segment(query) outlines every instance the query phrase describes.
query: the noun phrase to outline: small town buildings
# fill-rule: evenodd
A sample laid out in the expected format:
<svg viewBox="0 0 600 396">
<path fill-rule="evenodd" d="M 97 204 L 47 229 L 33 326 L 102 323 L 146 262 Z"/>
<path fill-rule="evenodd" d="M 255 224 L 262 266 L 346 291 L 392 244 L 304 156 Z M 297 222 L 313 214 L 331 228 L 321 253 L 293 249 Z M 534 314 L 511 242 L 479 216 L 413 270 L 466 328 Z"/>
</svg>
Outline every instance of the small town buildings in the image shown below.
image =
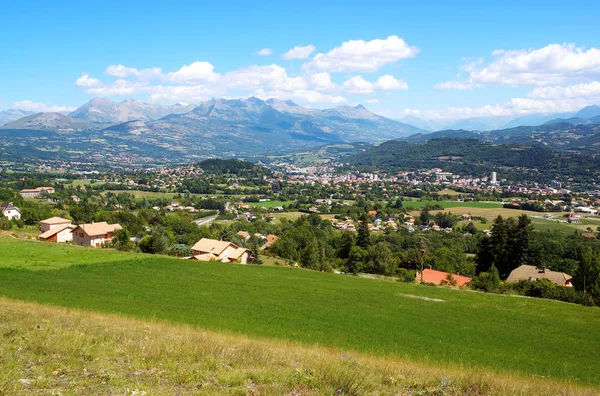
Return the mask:
<svg viewBox="0 0 600 396">
<path fill-rule="evenodd" d="M 516 282 L 523 280 L 533 281 L 541 279 L 547 279 L 560 286 L 572 286 L 571 282 L 572 276 L 568 274 L 561 272 L 550 271 L 545 268 L 539 268 L 529 265 L 522 265 L 512 271 L 506 280 L 507 283 Z"/>
<path fill-rule="evenodd" d="M 239 231 L 235 234 L 238 236 L 244 241 L 248 241 L 251 237 L 249 233 L 249 232 L 241 230 L 242 231 Z"/>
<path fill-rule="evenodd" d="M 14 206 L 12 202 L 5 202 L 1 204 L 0 205 L 0 210 L 1 214 L 7 218 L 9 220 L 20 220 L 21 216 L 21 213 L 19 208 L 15 206 Z"/>
<path fill-rule="evenodd" d="M 249 261 L 250 255 L 249 250 L 238 246 L 231 242 L 225 241 L 221 241 L 205 238 L 203 238 L 191 248 L 193 255 L 191 259 L 203 261 L 237 262 L 245 264 Z"/>
<path fill-rule="evenodd" d="M 38 187 L 34 189 L 24 189 L 20 191 L 21 196 L 25 198 L 35 198 L 41 195 L 44 191 L 49 194 L 54 194 L 55 192 L 54 188 L 52 187 Z"/>
<path fill-rule="evenodd" d="M 43 233 L 48 231 L 54 228 L 59 227 L 64 225 L 68 225 L 72 224 L 72 221 L 70 220 L 59 217 L 54 217 L 40 221 L 40 231 Z"/>
<path fill-rule="evenodd" d="M 73 241 L 76 245 L 91 247 L 101 247 L 102 244 L 111 242 L 114 236 L 115 231 L 123 229 L 119 224 L 108 224 L 105 222 L 93 223 L 78 225 L 73 231 Z"/>
<path fill-rule="evenodd" d="M 424 269 L 422 275 L 418 271 L 416 275 L 416 279 L 418 282 L 431 283 L 438 285 L 452 285 L 452 279 L 454 280 L 455 286 L 462 287 L 466 286 L 470 281 L 471 283 L 472 278 L 465 276 L 435 270 L 431 269 Z"/>
</svg>

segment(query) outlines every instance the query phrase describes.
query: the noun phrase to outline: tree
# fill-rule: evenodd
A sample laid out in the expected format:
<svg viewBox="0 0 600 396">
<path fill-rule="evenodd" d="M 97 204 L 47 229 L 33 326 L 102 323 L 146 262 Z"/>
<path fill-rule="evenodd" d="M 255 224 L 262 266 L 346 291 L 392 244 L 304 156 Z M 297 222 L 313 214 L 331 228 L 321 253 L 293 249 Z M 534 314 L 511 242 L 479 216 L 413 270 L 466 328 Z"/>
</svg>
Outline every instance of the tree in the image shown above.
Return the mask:
<svg viewBox="0 0 600 396">
<path fill-rule="evenodd" d="M 131 248 L 130 235 L 126 228 L 119 230 L 115 231 L 114 236 L 112 242 L 115 248 L 119 250 L 130 250 Z"/>
<path fill-rule="evenodd" d="M 360 218 L 357 230 L 357 240 L 356 244 L 362 248 L 367 249 L 371 244 L 371 238 L 369 228 L 368 229 L 369 220 L 368 216 L 364 213 Z"/>
<path fill-rule="evenodd" d="M 341 239 L 340 244 L 338 251 L 338 257 L 342 259 L 348 259 L 351 250 L 354 245 L 354 238 L 353 233 L 347 231 L 342 233 L 340 239 Z"/>
<path fill-rule="evenodd" d="M 367 252 L 359 246 L 352 246 L 348 259 L 346 260 L 344 269 L 346 273 L 351 273 L 355 275 L 359 273 L 362 269 L 368 256 Z"/>
<path fill-rule="evenodd" d="M 431 218 L 429 210 L 427 206 L 425 206 L 421 211 L 419 218 L 421 224 L 424 225 L 428 225 L 430 221 Z"/>
</svg>

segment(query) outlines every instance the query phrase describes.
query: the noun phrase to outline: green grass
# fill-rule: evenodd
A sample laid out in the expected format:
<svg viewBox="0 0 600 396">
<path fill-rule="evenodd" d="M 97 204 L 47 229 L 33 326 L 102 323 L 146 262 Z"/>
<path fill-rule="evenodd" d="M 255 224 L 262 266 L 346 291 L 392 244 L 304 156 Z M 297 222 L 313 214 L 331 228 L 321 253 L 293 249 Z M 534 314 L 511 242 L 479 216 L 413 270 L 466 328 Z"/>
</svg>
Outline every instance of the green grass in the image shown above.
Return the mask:
<svg viewBox="0 0 600 396">
<path fill-rule="evenodd" d="M 272 201 L 260 202 L 248 202 L 247 204 L 251 206 L 263 207 L 266 208 L 272 208 L 286 205 L 295 204 L 296 201 L 286 201 L 270 200 Z"/>
<path fill-rule="evenodd" d="M 0 250 L 4 253 L 0 272 L 0 294 L 7 297 L 56 305 L 192 325 L 208 330 L 243 334 L 253 337 L 291 340 L 310 345 L 330 346 L 444 366 L 490 369 L 600 386 L 600 374 L 596 369 L 600 363 L 600 309 L 546 300 L 493 295 L 410 284 L 394 283 L 281 267 L 202 263 L 159 257 L 52 245 L 0 238 Z M 40 261 L 57 270 L 31 271 L 40 268 Z"/>
<path fill-rule="evenodd" d="M 427 205 L 441 205 L 444 209 L 451 208 L 459 207 L 474 208 L 501 208 L 503 203 L 487 202 L 468 202 L 446 201 L 408 201 L 403 203 L 404 208 L 410 208 L 419 209 Z"/>
</svg>

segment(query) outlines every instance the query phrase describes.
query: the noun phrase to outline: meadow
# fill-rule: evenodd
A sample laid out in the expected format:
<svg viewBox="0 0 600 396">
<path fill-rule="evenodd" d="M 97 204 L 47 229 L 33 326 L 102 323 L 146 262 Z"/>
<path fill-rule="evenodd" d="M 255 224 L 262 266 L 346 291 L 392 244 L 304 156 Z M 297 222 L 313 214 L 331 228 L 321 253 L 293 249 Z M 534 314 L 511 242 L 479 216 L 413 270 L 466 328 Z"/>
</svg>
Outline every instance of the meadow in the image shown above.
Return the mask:
<svg viewBox="0 0 600 396">
<path fill-rule="evenodd" d="M 188 326 L 136 320 L 118 315 L 100 314 L 0 298 L 0 394 L 122 394 L 135 395 L 152 394 L 259 395 L 315 395 L 332 394 L 353 395 L 410 394 L 450 394 L 473 395 L 552 394 L 593 395 L 596 389 L 539 378 L 532 378 L 464 368 L 439 367 L 403 360 L 378 357 L 330 348 L 301 346 L 288 341 L 262 340 L 236 335 L 211 332 Z"/>
<path fill-rule="evenodd" d="M 268 339 L 291 341 L 307 346 L 320 346 L 415 362 L 424 365 L 470 370 L 484 370 L 600 387 L 600 375 L 596 369 L 600 363 L 600 332 L 600 309 L 546 300 L 486 294 L 411 284 L 396 283 L 282 267 L 193 262 L 157 256 L 96 250 L 0 238 L 0 249 L 3 253 L 0 275 L 0 295 L 8 298 L 79 309 L 187 325 L 219 333 L 243 335 L 263 340 Z M 35 256 L 49 263 L 43 271 Z M 22 258 L 27 251 L 30 258 Z"/>
</svg>

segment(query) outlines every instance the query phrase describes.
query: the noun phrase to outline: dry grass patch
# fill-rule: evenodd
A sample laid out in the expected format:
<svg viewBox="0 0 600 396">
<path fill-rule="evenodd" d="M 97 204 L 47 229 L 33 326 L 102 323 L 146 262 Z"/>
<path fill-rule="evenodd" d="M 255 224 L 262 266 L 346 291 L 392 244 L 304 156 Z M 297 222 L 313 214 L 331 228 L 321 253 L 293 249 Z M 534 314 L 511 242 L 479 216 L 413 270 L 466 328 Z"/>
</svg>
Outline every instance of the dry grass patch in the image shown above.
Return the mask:
<svg viewBox="0 0 600 396">
<path fill-rule="evenodd" d="M 290 342 L 255 340 L 246 337 L 206 332 L 189 327 L 139 321 L 112 315 L 103 315 L 10 300 L 2 298 L 0 302 L 0 394 L 50 393 L 55 394 L 127 394 L 131 395 L 160 394 L 308 395 L 337 394 L 352 395 L 375 394 L 535 394 L 597 394 L 597 390 L 535 378 L 528 378 L 460 367 L 444 368 L 368 356 L 331 349 L 299 346 Z"/>
</svg>

